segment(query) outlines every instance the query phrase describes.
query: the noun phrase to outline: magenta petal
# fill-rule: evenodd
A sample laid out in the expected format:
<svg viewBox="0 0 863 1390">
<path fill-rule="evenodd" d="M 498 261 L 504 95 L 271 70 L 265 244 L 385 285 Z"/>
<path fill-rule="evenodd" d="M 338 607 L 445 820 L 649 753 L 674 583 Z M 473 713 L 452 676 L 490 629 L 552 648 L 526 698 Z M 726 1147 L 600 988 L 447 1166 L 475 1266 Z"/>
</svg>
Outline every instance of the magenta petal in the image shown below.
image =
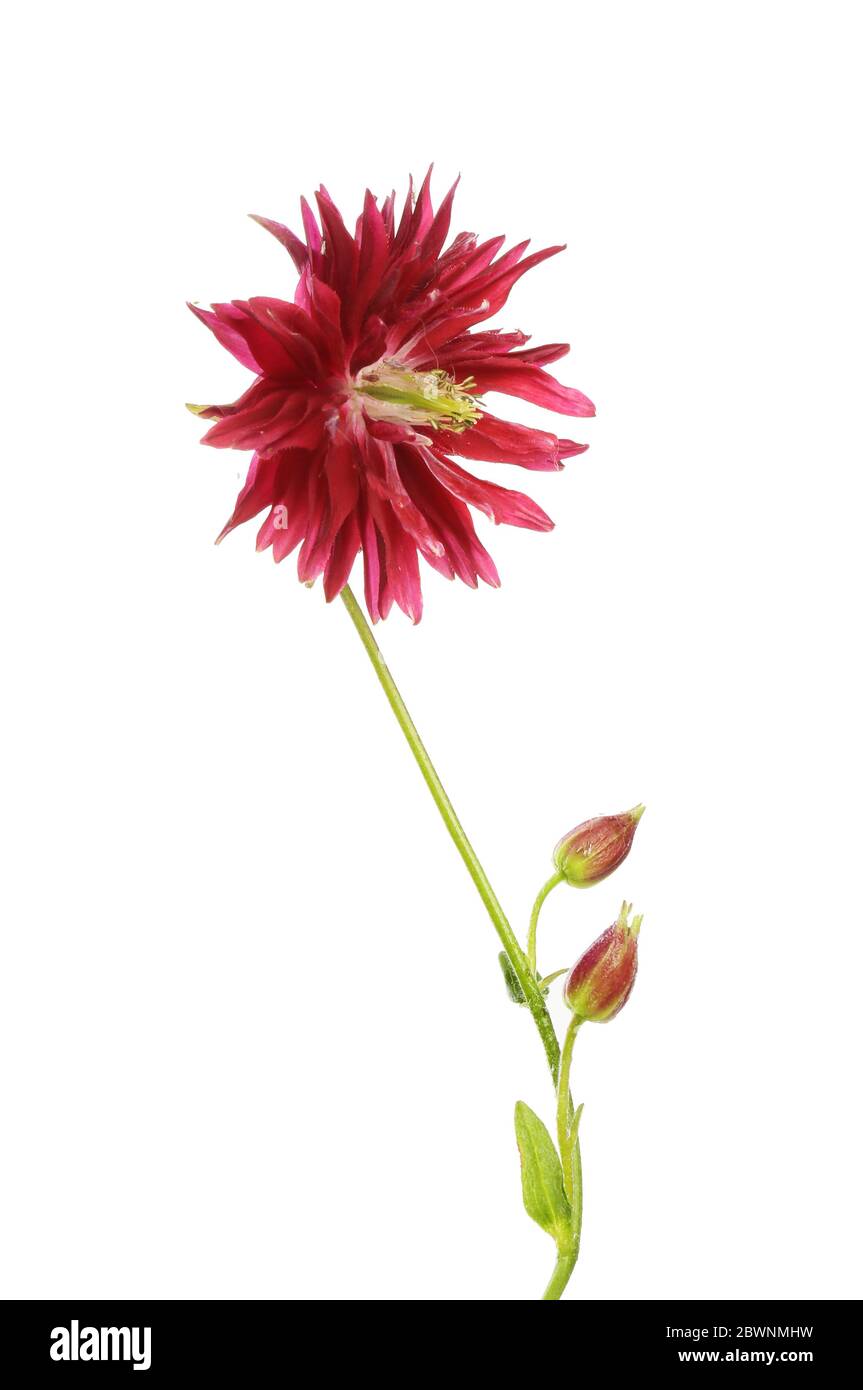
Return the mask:
<svg viewBox="0 0 863 1390">
<path fill-rule="evenodd" d="M 356 514 L 351 514 L 344 522 L 337 536 L 324 572 L 324 590 L 326 599 L 329 603 L 338 595 L 348 582 L 353 565 L 361 546 L 361 539 Z"/>
<path fill-rule="evenodd" d="M 504 523 L 515 526 L 542 531 L 552 530 L 554 524 L 544 511 L 526 495 L 481 480 L 468 473 L 452 460 L 429 450 L 424 453 L 428 466 L 438 480 L 457 497 L 482 511 L 496 524 Z"/>
<path fill-rule="evenodd" d="M 333 520 L 333 531 L 338 532 L 346 520 L 356 509 L 359 496 L 359 459 L 354 441 L 339 432 L 332 440 L 326 452 L 324 468 Z"/>
<path fill-rule="evenodd" d="M 291 256 L 298 271 L 302 271 L 308 260 L 308 250 L 302 241 L 288 228 L 282 224 L 264 217 L 254 214 L 249 214 L 250 218 L 274 236 L 288 251 Z"/>
<path fill-rule="evenodd" d="M 258 375 L 264 375 L 264 369 L 255 358 L 245 337 L 232 324 L 221 321 L 215 313 L 203 309 L 189 302 L 188 307 L 213 333 L 217 340 L 233 354 L 241 364 Z"/>
<path fill-rule="evenodd" d="M 540 346 L 522 351 L 512 352 L 508 360 L 518 361 L 524 364 L 530 364 L 540 366 L 548 365 L 560 359 L 569 353 L 570 345 L 566 343 L 557 343 Z"/>
<path fill-rule="evenodd" d="M 560 442 L 554 434 L 504 421 L 486 413 L 475 426 L 460 433 L 440 432 L 435 442 L 442 444 L 442 452 L 459 455 L 476 460 L 517 465 L 532 471 L 559 471 L 561 455 Z"/>
<path fill-rule="evenodd" d="M 298 368 L 295 358 L 283 338 L 278 325 L 273 321 L 259 318 L 253 305 L 247 301 L 236 300 L 228 304 L 213 304 L 213 310 L 221 320 L 232 325 L 246 341 L 255 359 L 261 366 L 261 372 L 277 381 L 292 382 L 297 378 Z"/>
<path fill-rule="evenodd" d="M 498 587 L 500 582 L 494 563 L 477 538 L 469 508 L 449 490 L 440 484 L 413 450 L 411 455 L 402 462 L 407 487 L 417 504 L 433 524 L 444 545 L 444 557 L 453 571 L 466 585 L 476 589 L 479 577 L 493 587 Z M 428 563 L 434 562 L 427 556 Z"/>
<path fill-rule="evenodd" d="M 297 425 L 307 411 L 307 403 L 304 395 L 295 394 L 286 396 L 278 392 L 271 391 L 254 406 L 244 408 L 231 413 L 218 420 L 204 436 L 202 442 L 215 447 L 257 448 L 266 444 L 268 438 L 279 437 L 279 433 Z M 280 422 L 273 437 L 273 424 Z"/>
<path fill-rule="evenodd" d="M 271 504 L 276 482 L 283 460 L 277 455 L 263 460 L 253 453 L 245 484 L 238 497 L 232 515 L 217 538 L 217 545 L 237 526 L 250 520 Z"/>
<path fill-rule="evenodd" d="M 517 396 L 560 413 L 581 417 L 589 417 L 595 415 L 595 407 L 587 396 L 573 388 L 564 387 L 539 367 L 505 358 L 489 359 L 472 364 L 474 377 L 481 392 L 494 391 Z"/>
</svg>

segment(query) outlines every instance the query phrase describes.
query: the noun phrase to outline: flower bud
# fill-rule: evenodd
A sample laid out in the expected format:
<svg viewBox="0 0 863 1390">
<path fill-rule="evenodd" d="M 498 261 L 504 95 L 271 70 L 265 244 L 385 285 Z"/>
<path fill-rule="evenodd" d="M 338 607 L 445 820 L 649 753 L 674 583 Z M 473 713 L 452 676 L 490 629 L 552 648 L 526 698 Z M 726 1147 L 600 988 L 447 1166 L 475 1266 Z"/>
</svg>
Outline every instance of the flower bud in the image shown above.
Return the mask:
<svg viewBox="0 0 863 1390">
<path fill-rule="evenodd" d="M 637 825 L 645 809 L 644 805 L 639 805 L 624 813 L 593 818 L 576 827 L 559 841 L 554 851 L 553 860 L 560 874 L 572 885 L 583 887 L 599 882 L 611 874 L 623 861 L 629 853 Z"/>
<path fill-rule="evenodd" d="M 637 940 L 642 920 L 640 915 L 629 922 L 631 904 L 624 903 L 617 921 L 609 928 L 584 952 L 567 976 L 564 986 L 564 999 L 570 1009 L 582 1019 L 599 1022 L 608 1021 L 620 1011 L 631 993 L 637 970 Z"/>
</svg>

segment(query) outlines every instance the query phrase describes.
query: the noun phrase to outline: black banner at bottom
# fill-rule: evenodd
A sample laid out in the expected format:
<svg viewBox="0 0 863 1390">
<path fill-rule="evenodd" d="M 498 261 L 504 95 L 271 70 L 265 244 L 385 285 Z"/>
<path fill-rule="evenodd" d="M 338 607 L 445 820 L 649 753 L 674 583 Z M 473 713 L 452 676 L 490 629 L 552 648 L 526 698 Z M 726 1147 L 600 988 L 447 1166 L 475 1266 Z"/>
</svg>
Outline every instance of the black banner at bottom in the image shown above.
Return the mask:
<svg viewBox="0 0 863 1390">
<path fill-rule="evenodd" d="M 488 1373 L 501 1356 L 510 1375 L 521 1360 L 540 1374 L 623 1374 L 630 1369 L 649 1373 L 711 1365 L 733 1371 L 737 1367 L 851 1369 L 858 1341 L 859 1301 L 686 1301 L 601 1302 L 564 1300 L 547 1324 L 509 1320 L 504 1331 L 487 1330 L 481 1316 L 458 1328 L 456 1345 L 445 1314 L 422 1312 L 415 1328 L 410 1312 L 376 1315 L 368 1303 L 360 1325 L 338 1307 L 326 1315 L 310 1315 L 305 1303 L 272 1301 L 10 1301 L 0 1305 L 2 1324 L 2 1371 L 7 1384 L 65 1383 L 69 1378 L 133 1377 L 133 1383 L 185 1381 L 194 1385 L 220 1381 L 255 1385 L 314 1371 L 328 1375 L 343 1367 L 352 1375 L 400 1378 L 413 1375 Z M 17 1379 L 8 1380 L 8 1369 L 17 1368 Z"/>
</svg>

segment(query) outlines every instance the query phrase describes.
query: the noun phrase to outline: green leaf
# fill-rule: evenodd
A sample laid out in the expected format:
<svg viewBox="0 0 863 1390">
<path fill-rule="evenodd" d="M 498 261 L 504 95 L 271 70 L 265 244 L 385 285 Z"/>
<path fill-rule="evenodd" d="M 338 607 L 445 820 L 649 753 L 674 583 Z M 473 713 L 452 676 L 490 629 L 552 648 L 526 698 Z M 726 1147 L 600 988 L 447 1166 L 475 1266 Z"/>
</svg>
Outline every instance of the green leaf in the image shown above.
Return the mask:
<svg viewBox="0 0 863 1390">
<path fill-rule="evenodd" d="M 500 951 L 498 958 L 508 994 L 511 1001 L 523 1006 L 526 1002 L 523 990 L 506 951 Z"/>
<path fill-rule="evenodd" d="M 564 1189 L 561 1162 L 548 1130 L 536 1114 L 524 1102 L 518 1101 L 515 1110 L 516 1137 L 520 1154 L 524 1206 L 529 1216 L 556 1240 L 571 1229 L 572 1211 Z"/>
<path fill-rule="evenodd" d="M 507 953 L 502 951 L 498 954 L 498 959 L 504 979 L 508 995 L 511 1001 L 522 1006 L 526 1004 L 524 992 Z M 535 976 L 539 988 L 544 996 L 548 996 L 548 980 L 541 980 L 538 971 Z M 565 973 L 568 968 L 565 968 L 549 978 L 552 980 Z"/>
</svg>

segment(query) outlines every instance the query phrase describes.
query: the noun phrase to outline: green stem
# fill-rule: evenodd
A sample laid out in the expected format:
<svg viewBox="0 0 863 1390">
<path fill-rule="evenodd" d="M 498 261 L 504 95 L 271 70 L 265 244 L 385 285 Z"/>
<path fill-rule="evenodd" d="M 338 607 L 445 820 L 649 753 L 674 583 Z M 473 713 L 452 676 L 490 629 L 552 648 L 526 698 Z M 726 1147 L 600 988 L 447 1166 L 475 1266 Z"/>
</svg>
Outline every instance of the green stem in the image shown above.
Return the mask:
<svg viewBox="0 0 863 1390">
<path fill-rule="evenodd" d="M 548 1300 L 560 1299 L 574 1268 L 579 1254 L 583 1207 L 581 1152 L 578 1132 L 582 1106 L 577 1108 L 572 1119 L 572 1103 L 570 1093 L 570 1079 L 574 1042 L 583 1019 L 573 1013 L 566 1033 L 560 1060 L 557 1103 L 557 1138 L 563 1172 L 564 1188 L 570 1203 L 572 1214 L 571 1229 L 558 1249 L 557 1263 L 543 1299 Z"/>
<path fill-rule="evenodd" d="M 573 1202 L 573 1141 L 578 1142 L 577 1128 L 580 1112 L 577 1112 L 571 1126 L 569 1117 L 571 1104 L 570 1093 L 570 1076 L 574 1043 L 579 1028 L 583 1020 L 577 1015 L 573 1014 L 566 1033 L 560 1062 L 557 1104 L 557 1130 L 558 1144 L 563 1170 L 565 1192 L 571 1203 Z"/>
<path fill-rule="evenodd" d="M 350 588 L 346 586 L 341 592 L 342 599 L 439 812 L 484 904 L 521 987 L 543 1045 L 553 1079 L 557 1083 L 560 1050 L 554 1027 L 535 977 L 474 850 L 457 816 L 376 642 L 370 627 Z"/>
<path fill-rule="evenodd" d="M 574 1123 L 575 1142 L 572 1160 L 573 1182 L 572 1208 L 573 1214 L 573 1229 L 575 1254 L 577 1259 L 580 1246 L 583 1210 L 583 1184 L 582 1165 L 578 1127 L 583 1106 L 581 1104 L 576 1112 Z"/>
<path fill-rule="evenodd" d="M 577 1258 L 577 1250 L 569 1250 L 559 1251 L 556 1264 L 550 1281 L 542 1297 L 542 1301 L 560 1300 L 575 1266 Z"/>
<path fill-rule="evenodd" d="M 537 963 L 537 948 L 536 943 L 538 922 L 541 909 L 546 898 L 555 887 L 563 881 L 564 875 L 557 871 L 541 888 L 534 903 L 530 920 L 527 948 L 528 965 L 532 974 L 536 975 Z"/>
</svg>

